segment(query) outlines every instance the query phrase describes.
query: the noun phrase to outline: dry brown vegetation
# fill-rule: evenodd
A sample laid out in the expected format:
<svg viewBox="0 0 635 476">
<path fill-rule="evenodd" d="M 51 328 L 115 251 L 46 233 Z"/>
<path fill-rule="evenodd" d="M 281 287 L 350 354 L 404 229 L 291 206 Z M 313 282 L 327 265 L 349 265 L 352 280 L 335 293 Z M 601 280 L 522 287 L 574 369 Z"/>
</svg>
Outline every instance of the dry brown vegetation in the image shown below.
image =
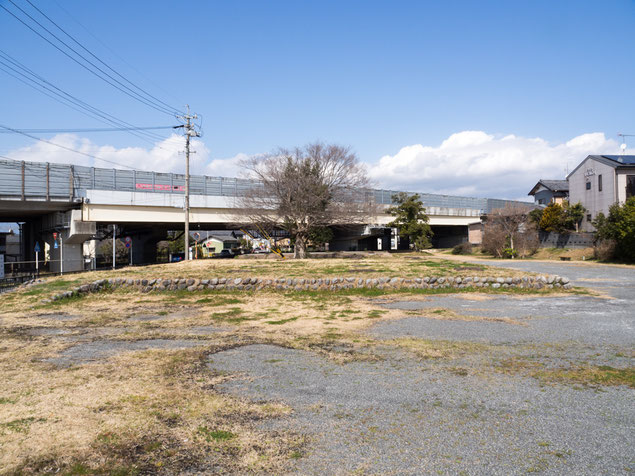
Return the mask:
<svg viewBox="0 0 635 476">
<path fill-rule="evenodd" d="M 45 304 L 41 300 L 53 293 L 112 274 L 107 272 L 59 277 L 0 297 L 0 474 L 175 474 L 201 470 L 235 474 L 284 472 L 290 461 L 304 454 L 304 435 L 264 430 L 257 422 L 290 414 L 291 409 L 282 404 L 255 402 L 218 393 L 216 385 L 232 376 L 213 374 L 207 364 L 210 355 L 220 350 L 252 343 L 266 343 L 309 350 L 341 363 L 382 358 L 381 348 L 397 347 L 409 350 L 419 357 L 451 360 L 471 354 L 491 363 L 493 347 L 476 344 L 408 340 L 378 341 L 362 331 L 377 321 L 402 317 L 408 313 L 383 308 L 378 305 L 396 298 L 411 300 L 429 299 L 425 293 L 367 290 L 358 294 L 318 292 L 253 292 L 183 291 L 143 294 L 129 287 Z M 463 273 L 464 264 L 439 260 L 420 260 L 401 257 L 385 259 L 298 261 L 208 261 L 116 271 L 116 275 L 145 273 L 162 276 L 210 276 L 234 273 L 256 276 L 335 274 L 346 275 L 353 268 L 373 268 L 367 274 L 424 275 L 433 271 Z M 55 358 L 80 344 L 141 341 L 150 339 L 191 342 L 194 347 L 127 351 L 61 366 Z M 416 313 L 439 319 L 482 319 L 437 308 Z M 488 299 L 488 294 L 464 294 L 471 299 Z M 480 271 L 469 270 L 469 275 L 491 272 L 482 266 Z M 507 358 L 511 355 L 496 349 L 496 356 Z"/>
<path fill-rule="evenodd" d="M 111 277 L 140 277 L 165 278 L 188 277 L 202 279 L 214 277 L 230 277 L 256 276 L 264 278 L 284 277 L 303 278 L 344 276 L 369 278 L 383 276 L 397 276 L 407 278 L 430 276 L 514 276 L 523 274 L 516 271 L 465 263 L 460 264 L 445 257 L 432 256 L 426 253 L 406 253 L 400 254 L 378 253 L 353 253 L 349 259 L 259 259 L 246 255 L 229 260 L 211 259 L 138 267 L 128 267 L 116 270 L 101 271 L 79 275 L 68 275 L 67 279 L 93 280 Z"/>
</svg>

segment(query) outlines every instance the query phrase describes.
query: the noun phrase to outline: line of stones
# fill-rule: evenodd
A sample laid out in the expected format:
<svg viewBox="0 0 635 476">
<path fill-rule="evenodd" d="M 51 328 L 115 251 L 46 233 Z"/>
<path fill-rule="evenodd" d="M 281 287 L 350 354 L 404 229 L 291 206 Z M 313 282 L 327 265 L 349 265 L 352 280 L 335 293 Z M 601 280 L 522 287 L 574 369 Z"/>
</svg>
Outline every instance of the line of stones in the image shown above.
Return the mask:
<svg viewBox="0 0 635 476">
<path fill-rule="evenodd" d="M 56 295 L 51 298 L 53 301 L 91 292 L 97 292 L 106 288 L 129 287 L 139 288 L 141 292 L 186 290 L 191 292 L 207 289 L 214 290 L 258 290 L 266 288 L 281 290 L 329 290 L 333 291 L 356 288 L 397 289 L 396 288 L 422 289 L 455 288 L 460 289 L 469 287 L 480 288 L 528 288 L 532 289 L 553 288 L 570 289 L 572 286 L 568 278 L 557 276 L 524 276 L 522 277 L 435 277 L 411 278 L 390 277 L 368 278 L 343 277 L 323 278 L 260 278 L 252 277 L 197 279 L 193 278 L 155 279 L 111 278 L 95 281 Z"/>
</svg>

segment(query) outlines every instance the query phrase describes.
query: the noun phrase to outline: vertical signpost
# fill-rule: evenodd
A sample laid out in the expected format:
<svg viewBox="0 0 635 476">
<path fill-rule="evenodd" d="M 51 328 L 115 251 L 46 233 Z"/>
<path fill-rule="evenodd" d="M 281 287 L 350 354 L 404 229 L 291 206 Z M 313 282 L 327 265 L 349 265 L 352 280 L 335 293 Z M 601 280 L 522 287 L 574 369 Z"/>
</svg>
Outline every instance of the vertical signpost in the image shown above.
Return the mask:
<svg viewBox="0 0 635 476">
<path fill-rule="evenodd" d="M 63 245 L 62 234 L 60 233 L 54 232 L 53 235 L 54 245 L 54 249 L 60 249 L 60 274 L 63 275 Z M 58 244 L 58 235 L 59 237 L 59 247 Z"/>
<path fill-rule="evenodd" d="M 130 236 L 126 236 L 124 240 L 125 245 L 129 250 L 130 265 L 134 264 L 133 263 L 133 259 L 132 250 L 131 244 L 132 240 Z"/>
<path fill-rule="evenodd" d="M 39 254 L 41 250 L 40 247 L 39 242 L 36 242 L 35 245 L 34 249 L 35 255 L 35 259 L 36 275 L 40 276 L 39 275 Z"/>
<path fill-rule="evenodd" d="M 112 248 L 112 266 L 113 270 L 116 269 L 116 224 L 113 224 Z"/>
<path fill-rule="evenodd" d="M 63 242 L 62 233 L 60 231 L 59 235 L 60 247 L 60 273 L 62 276 L 64 271 L 64 267 Z"/>
</svg>

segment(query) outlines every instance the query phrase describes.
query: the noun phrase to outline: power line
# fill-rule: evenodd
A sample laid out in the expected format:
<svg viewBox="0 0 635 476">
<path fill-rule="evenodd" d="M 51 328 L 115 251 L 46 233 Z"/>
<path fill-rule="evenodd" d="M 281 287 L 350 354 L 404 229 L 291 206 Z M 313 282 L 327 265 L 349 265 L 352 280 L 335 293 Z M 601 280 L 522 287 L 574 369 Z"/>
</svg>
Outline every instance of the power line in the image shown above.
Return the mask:
<svg viewBox="0 0 635 476">
<path fill-rule="evenodd" d="M 35 84 L 36 86 L 26 82 L 9 72 L 4 68 L 0 67 L 4 72 L 12 76 L 23 83 L 37 90 L 41 93 L 77 111 L 108 124 L 124 128 L 133 128 L 135 126 L 91 105 L 67 92 L 50 82 L 24 65 L 7 53 L 0 49 L 0 64 L 4 65 L 30 82 Z M 130 132 L 130 134 L 147 141 L 154 145 L 156 140 L 165 140 L 166 138 L 154 133 L 141 131 L 142 132 Z M 81 111 L 73 106 L 77 106 L 85 111 Z M 58 97 L 51 96 L 48 92 L 53 94 Z M 5 61 L 12 63 L 8 65 Z"/>
<path fill-rule="evenodd" d="M 52 142 L 27 133 L 20 130 L 16 129 L 0 124 L 0 128 L 2 128 L 25 136 L 63 149 L 85 156 L 91 158 L 115 165 L 134 170 L 134 168 L 126 165 L 87 153 L 70 148 L 63 145 Z"/>
<path fill-rule="evenodd" d="M 0 7 L 48 43 L 80 66 L 88 71 L 103 81 L 109 84 L 120 91 L 134 99 L 160 112 L 173 116 L 175 115 L 175 111 L 169 110 L 162 106 L 155 105 L 150 101 L 144 98 L 108 73 L 83 56 L 36 20 L 11 0 L 8 1 L 13 5 L 67 48 L 103 74 L 113 80 L 110 81 L 87 66 L 54 43 L 1 4 Z M 117 86 L 118 83 L 122 87 Z"/>
<path fill-rule="evenodd" d="M 61 27 L 47 15 L 43 12 L 29 0 L 26 0 L 31 6 L 54 25 L 69 38 L 80 47 L 107 68 L 128 83 L 146 95 L 151 98 L 175 112 L 182 112 L 154 96 L 128 79 L 109 65 L 103 61 L 91 51 L 84 46 L 80 42 Z"/>
<path fill-rule="evenodd" d="M 140 127 L 118 128 L 80 128 L 58 129 L 18 129 L 22 132 L 33 133 L 77 133 L 100 132 L 125 132 L 133 130 L 148 130 L 173 129 L 180 126 L 154 126 L 152 127 Z M 12 133 L 15 131 L 0 131 L 0 133 Z"/>
<path fill-rule="evenodd" d="M 172 93 L 164 88 L 150 77 L 141 71 L 131 63 L 121 56 L 116 51 L 103 41 L 66 9 L 57 0 L 53 0 L 53 3 L 89 35 L 94 39 L 114 56 L 148 82 L 178 102 L 182 102 Z"/>
<path fill-rule="evenodd" d="M 84 102 L 68 94 L 69 98 L 65 97 L 61 94 L 41 84 L 12 67 L 3 62 L 0 57 L 0 69 L 17 80 L 56 101 L 80 113 L 104 123 L 115 125 L 126 124 L 126 123 L 117 119 L 104 112 L 100 112 L 98 109 L 84 103 Z M 156 140 L 164 140 L 166 139 L 156 134 L 142 131 L 139 132 L 129 131 L 129 133 L 137 137 L 154 145 Z M 7 69 L 7 67 L 18 74 L 24 77 L 27 81 L 17 76 Z M 110 120 L 109 116 L 114 118 Z"/>
</svg>

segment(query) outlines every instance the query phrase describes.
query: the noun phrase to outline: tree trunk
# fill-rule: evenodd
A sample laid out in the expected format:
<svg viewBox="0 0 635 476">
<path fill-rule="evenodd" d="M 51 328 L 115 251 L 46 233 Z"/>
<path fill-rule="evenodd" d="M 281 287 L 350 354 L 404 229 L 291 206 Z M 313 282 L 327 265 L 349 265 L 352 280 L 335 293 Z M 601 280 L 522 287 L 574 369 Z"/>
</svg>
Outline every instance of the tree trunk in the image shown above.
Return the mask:
<svg viewBox="0 0 635 476">
<path fill-rule="evenodd" d="M 298 234 L 295 239 L 294 254 L 294 258 L 299 259 L 303 259 L 307 257 L 306 246 L 306 237 L 302 234 Z"/>
</svg>

